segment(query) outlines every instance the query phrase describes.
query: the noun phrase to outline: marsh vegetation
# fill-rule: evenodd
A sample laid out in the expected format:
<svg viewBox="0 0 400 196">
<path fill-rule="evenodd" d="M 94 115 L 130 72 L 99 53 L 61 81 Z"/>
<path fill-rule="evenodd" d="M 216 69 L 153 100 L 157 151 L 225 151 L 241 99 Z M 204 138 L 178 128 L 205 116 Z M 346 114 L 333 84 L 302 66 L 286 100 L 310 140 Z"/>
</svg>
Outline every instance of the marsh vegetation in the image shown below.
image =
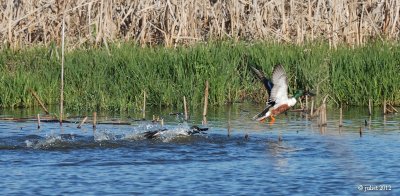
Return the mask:
<svg viewBox="0 0 400 196">
<path fill-rule="evenodd" d="M 329 45 L 324 43 L 299 46 L 289 44 L 230 42 L 212 42 L 188 47 L 167 48 L 163 47 L 142 47 L 132 44 L 113 44 L 106 48 L 85 48 L 73 50 L 66 53 L 65 62 L 65 107 L 69 109 L 101 109 L 122 110 L 142 108 L 143 92 L 147 92 L 147 105 L 182 107 L 182 98 L 186 95 L 189 107 L 203 106 L 205 81 L 209 80 L 209 104 L 216 105 L 248 101 L 263 103 L 267 97 L 262 85 L 251 72 L 249 65 L 257 66 L 263 70 L 267 76 L 271 74 L 274 64 L 282 63 L 288 71 L 290 92 L 300 88 L 312 90 L 319 94 L 318 100 L 328 94 L 334 101 L 330 104 L 368 105 L 368 100 L 372 99 L 374 105 L 381 105 L 384 99 L 391 104 L 399 104 L 400 96 L 400 78 L 398 74 L 400 70 L 400 52 L 398 44 L 374 42 L 361 47 L 352 48 L 341 46 L 334 50 L 330 49 Z M 35 47 L 21 50 L 4 49 L 0 53 L 0 92 L 0 107 L 31 107 L 37 104 L 29 89 L 34 89 L 46 105 L 59 104 L 60 62 L 60 50 L 55 47 Z"/>
</svg>

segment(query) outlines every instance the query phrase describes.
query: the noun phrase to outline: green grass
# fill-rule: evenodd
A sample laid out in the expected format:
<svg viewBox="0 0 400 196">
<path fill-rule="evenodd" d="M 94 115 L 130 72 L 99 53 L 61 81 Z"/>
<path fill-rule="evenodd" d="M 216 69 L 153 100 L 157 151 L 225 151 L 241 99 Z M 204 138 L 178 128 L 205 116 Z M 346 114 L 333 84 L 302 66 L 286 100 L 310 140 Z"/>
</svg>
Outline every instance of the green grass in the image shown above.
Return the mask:
<svg viewBox="0 0 400 196">
<path fill-rule="evenodd" d="M 255 65 L 263 69 L 267 76 L 271 74 L 273 65 L 283 63 L 289 76 L 290 93 L 299 88 L 313 89 L 321 97 L 328 94 L 338 103 L 353 105 L 367 105 L 369 97 L 378 105 L 385 99 L 394 104 L 400 104 L 400 48 L 398 44 L 392 44 L 372 42 L 366 46 L 353 49 L 345 46 L 332 50 L 325 44 L 313 44 L 301 46 L 267 43 L 253 43 L 213 42 L 189 47 L 168 48 L 160 47 L 144 48 L 129 44 L 115 44 L 110 46 L 110 56 L 106 48 L 95 48 L 77 49 L 66 53 L 65 62 L 65 106 L 67 110 L 128 110 L 141 108 L 143 100 L 143 90 L 148 94 L 147 103 L 154 106 L 169 106 L 181 108 L 183 96 L 187 97 L 191 107 L 202 106 L 205 81 L 209 79 L 210 87 L 209 104 L 218 105 L 235 102 L 252 101 L 263 103 L 266 96 L 262 86 L 248 69 L 248 65 Z M 38 47 L 14 51 L 7 49 L 0 51 L 0 108 L 19 107 L 32 107 L 38 105 L 27 89 L 33 88 L 47 105 L 58 104 L 60 93 L 60 68 L 59 49 Z M 242 58 L 245 54 L 249 58 Z"/>
</svg>

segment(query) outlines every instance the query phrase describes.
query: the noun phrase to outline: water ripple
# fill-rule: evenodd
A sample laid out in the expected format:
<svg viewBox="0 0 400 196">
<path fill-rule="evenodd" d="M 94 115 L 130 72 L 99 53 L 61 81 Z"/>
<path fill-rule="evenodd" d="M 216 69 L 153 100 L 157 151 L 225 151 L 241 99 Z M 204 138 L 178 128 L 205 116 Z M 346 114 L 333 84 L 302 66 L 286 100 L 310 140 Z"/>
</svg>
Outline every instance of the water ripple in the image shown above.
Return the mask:
<svg viewBox="0 0 400 196">
<path fill-rule="evenodd" d="M 111 194 L 186 195 L 295 195 L 348 195 L 363 194 L 356 187 L 371 185 L 392 185 L 392 192 L 369 192 L 378 195 L 398 195 L 400 190 L 396 186 L 400 183 L 399 172 L 400 152 L 398 146 L 400 135 L 399 117 L 395 115 L 384 117 L 363 115 L 358 112 L 352 115 L 345 113 L 344 127 L 338 128 L 336 114 L 328 115 L 328 126 L 322 129 L 317 124 L 314 119 L 310 120 L 297 113 L 279 116 L 274 126 L 251 121 L 252 109 L 234 108 L 229 111 L 220 111 L 210 112 L 207 134 L 187 135 L 188 124 L 178 122 L 162 126 L 147 121 L 125 126 L 99 125 L 96 130 L 84 127 L 80 130 L 71 125 L 61 128 L 53 124 L 45 124 L 38 130 L 33 123 L 20 123 L 0 122 L 0 171 L 3 182 L 0 187 L 4 195 L 36 194 L 41 195 L 107 195 Z M 145 136 L 146 132 L 159 130 L 162 128 L 168 130 L 151 139 Z M 193 121 L 200 122 L 201 118 L 194 117 Z M 363 132 L 361 138 L 359 133 L 360 127 Z M 369 122 L 366 126 L 365 119 Z"/>
</svg>

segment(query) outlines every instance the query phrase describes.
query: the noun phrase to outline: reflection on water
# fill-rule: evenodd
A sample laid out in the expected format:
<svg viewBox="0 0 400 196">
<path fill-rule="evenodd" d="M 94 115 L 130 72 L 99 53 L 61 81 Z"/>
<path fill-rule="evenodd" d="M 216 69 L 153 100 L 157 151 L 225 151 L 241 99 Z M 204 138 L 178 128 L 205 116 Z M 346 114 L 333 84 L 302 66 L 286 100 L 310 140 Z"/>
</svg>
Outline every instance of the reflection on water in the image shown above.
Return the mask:
<svg viewBox="0 0 400 196">
<path fill-rule="evenodd" d="M 16 122 L 8 121 L 0 121 L 0 174 L 3 182 L 0 186 L 1 192 L 6 195 L 15 194 L 65 194 L 72 195 L 93 194 L 97 195 L 110 194 L 200 194 L 246 195 L 259 194 L 277 195 L 288 194 L 356 194 L 364 192 L 371 186 L 391 187 L 391 191 L 375 190 L 372 194 L 382 194 L 395 195 L 399 193 L 400 153 L 399 149 L 400 117 L 396 114 L 382 117 L 378 111 L 369 118 L 367 109 L 353 108 L 343 111 L 343 127 L 339 128 L 339 110 L 328 111 L 328 126 L 322 130 L 317 124 L 315 119 L 310 120 L 298 112 L 292 112 L 278 117 L 274 125 L 264 124 L 253 121 L 250 118 L 262 108 L 244 104 L 237 104 L 231 107 L 209 108 L 208 122 L 206 134 L 188 135 L 191 125 L 201 125 L 202 120 L 201 111 L 193 110 L 189 123 L 183 123 L 179 117 L 169 115 L 171 110 L 153 110 L 148 113 L 162 116 L 165 120 L 165 126 L 156 123 L 134 121 L 135 115 L 127 115 L 99 114 L 99 121 L 116 119 L 132 123 L 128 125 L 99 124 L 95 131 L 90 124 L 84 124 L 81 130 L 76 128 L 80 119 L 72 119 L 72 123 L 65 123 L 61 129 L 58 123 L 43 123 L 38 130 L 35 121 Z M 32 116 L 38 111 L 26 112 L 15 112 L 2 112 L 2 117 L 17 116 L 22 113 L 23 117 Z M 143 133 L 166 129 L 151 140 Z M 360 128 L 363 132 L 360 138 Z"/>
</svg>

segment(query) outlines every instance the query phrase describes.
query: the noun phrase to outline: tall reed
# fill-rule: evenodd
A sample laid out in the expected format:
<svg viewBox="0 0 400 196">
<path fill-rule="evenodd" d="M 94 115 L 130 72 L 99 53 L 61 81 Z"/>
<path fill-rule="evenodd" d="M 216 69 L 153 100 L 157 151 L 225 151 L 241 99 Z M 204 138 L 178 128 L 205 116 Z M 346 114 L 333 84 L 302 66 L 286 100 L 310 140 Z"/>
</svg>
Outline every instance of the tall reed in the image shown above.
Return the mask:
<svg viewBox="0 0 400 196">
<path fill-rule="evenodd" d="M 152 1 L 144 0 L 131 1 L 125 0 L 114 0 L 110 1 L 98 0 L 69 0 L 64 7 L 64 1 L 45 1 L 41 0 L 21 1 L 12 1 L 8 0 L 0 2 L 0 43 L 7 43 L 14 48 L 20 48 L 30 44 L 50 45 L 52 42 L 61 43 L 61 20 L 65 12 L 68 42 L 68 48 L 76 48 L 84 45 L 103 44 L 107 46 L 107 42 L 119 40 L 134 42 L 141 45 L 150 45 L 161 44 L 167 46 L 174 46 L 178 44 L 188 44 L 203 41 L 216 40 L 229 38 L 235 40 L 275 40 L 279 42 L 301 44 L 312 41 L 325 40 L 332 48 L 341 43 L 346 43 L 350 45 L 362 45 L 372 38 L 381 39 L 398 40 L 400 31 L 399 15 L 400 11 L 399 0 L 372 0 L 368 1 L 350 0 L 339 1 L 307 0 L 269 1 L 265 0 L 251 1 L 185 0 L 156 0 Z"/>
</svg>

